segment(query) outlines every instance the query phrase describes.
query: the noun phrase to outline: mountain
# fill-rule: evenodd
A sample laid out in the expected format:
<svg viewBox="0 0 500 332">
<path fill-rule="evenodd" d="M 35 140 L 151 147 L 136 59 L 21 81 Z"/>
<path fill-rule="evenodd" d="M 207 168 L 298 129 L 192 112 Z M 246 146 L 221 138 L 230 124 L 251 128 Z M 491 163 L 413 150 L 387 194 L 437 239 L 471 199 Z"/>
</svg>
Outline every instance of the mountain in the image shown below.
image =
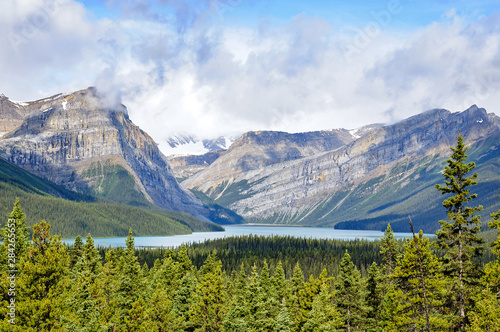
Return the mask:
<svg viewBox="0 0 500 332">
<path fill-rule="evenodd" d="M 101 96 L 94 87 L 68 94 L 61 94 L 32 102 L 18 103 L 10 101 L 4 95 L 0 100 L 1 130 L 9 131 L 0 138 L 0 156 L 32 173 L 61 185 L 68 189 L 90 195 L 97 195 L 117 202 L 140 207 L 148 207 L 152 203 L 166 210 L 185 212 L 207 221 L 212 211 L 190 192 L 179 186 L 165 157 L 151 137 L 131 122 L 128 116 L 126 107 L 122 105 L 108 105 L 106 99 Z"/>
<path fill-rule="evenodd" d="M 173 135 L 165 139 L 159 146 L 160 150 L 167 156 L 178 156 L 201 155 L 212 152 L 223 150 L 227 150 L 238 136 L 234 136 L 228 137 L 222 136 L 212 139 L 200 139 L 192 135 L 179 134 L 177 135 Z"/>
<path fill-rule="evenodd" d="M 140 208 L 116 203 L 92 196 L 77 193 L 44 179 L 38 177 L 0 158 L 0 214 L 5 216 L 11 211 L 15 198 L 19 198 L 21 206 L 26 214 L 26 222 L 30 226 L 44 219 L 50 222 L 52 231 L 65 237 L 85 236 L 90 232 L 94 237 L 127 236 L 130 227 L 137 236 L 187 234 L 193 231 L 212 231 L 223 230 L 220 226 L 199 220 L 186 213 L 165 211 L 151 204 L 149 208 Z"/>
<path fill-rule="evenodd" d="M 199 155 L 175 156 L 168 156 L 167 158 L 172 168 L 173 173 L 176 178 L 181 181 L 207 168 L 221 156 L 227 151 L 225 150 L 218 150 Z"/>
<path fill-rule="evenodd" d="M 470 148 L 470 160 L 478 162 L 479 184 L 473 191 L 479 194 L 478 202 L 486 206 L 483 215 L 498 208 L 500 204 L 498 197 L 500 193 L 500 136 L 499 119 L 496 115 L 474 105 L 466 111 L 455 113 L 442 109 L 434 109 L 391 125 L 383 126 L 377 125 L 367 130 L 352 131 L 338 130 L 336 144 L 314 143 L 310 137 L 276 132 L 250 132 L 235 141 L 227 152 L 204 170 L 193 175 L 182 183 L 186 188 L 202 192 L 214 199 L 216 203 L 232 209 L 249 221 L 282 224 L 294 224 L 366 229 L 384 229 L 389 221 L 395 230 L 408 231 L 408 215 L 412 217 L 415 226 L 431 232 L 440 227 L 437 220 L 447 217 L 441 204 L 443 197 L 434 189 L 435 183 L 443 183 L 442 171 L 446 160 L 450 155 L 449 147 L 455 145 L 457 135 L 460 130 Z M 319 137 L 317 132 L 311 137 Z"/>
</svg>

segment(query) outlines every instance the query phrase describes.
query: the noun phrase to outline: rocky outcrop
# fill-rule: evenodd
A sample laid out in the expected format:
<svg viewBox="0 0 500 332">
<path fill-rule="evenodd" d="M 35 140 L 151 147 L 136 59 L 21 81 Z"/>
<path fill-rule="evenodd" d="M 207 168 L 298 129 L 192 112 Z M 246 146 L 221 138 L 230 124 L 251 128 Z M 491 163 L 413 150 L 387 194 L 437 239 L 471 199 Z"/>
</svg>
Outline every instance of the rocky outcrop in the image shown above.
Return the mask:
<svg viewBox="0 0 500 332">
<path fill-rule="evenodd" d="M 174 176 L 178 179 L 185 179 L 207 168 L 221 156 L 227 151 L 224 150 L 219 150 L 217 151 L 209 152 L 202 155 L 175 156 L 169 156 L 167 157 L 172 169 Z"/>
<path fill-rule="evenodd" d="M 17 104 L 4 100 L 0 101 L 2 106 L 1 113 L 21 109 L 22 122 L 5 128 L 13 129 L 0 140 L 0 154 L 9 161 L 31 172 L 74 190 L 85 192 L 92 188 L 92 183 L 95 179 L 91 171 L 97 163 L 122 166 L 135 180 L 134 189 L 151 202 L 163 208 L 170 210 L 187 212 L 206 220 L 209 212 L 195 196 L 179 186 L 166 159 L 159 150 L 153 139 L 130 121 L 125 106 L 106 107 L 94 87 L 66 95 L 59 95 L 33 102 Z"/>
<path fill-rule="evenodd" d="M 461 131 L 467 143 L 471 144 L 493 137 L 500 137 L 496 116 L 475 106 L 463 112 L 454 113 L 441 109 L 432 110 L 392 125 L 372 129 L 357 139 L 341 147 L 324 152 L 314 151 L 308 156 L 299 153 L 293 154 L 289 143 L 281 145 L 277 144 L 274 151 L 279 151 L 271 158 L 254 158 L 257 154 L 268 156 L 256 132 L 243 136 L 240 142 L 235 142 L 226 154 L 206 169 L 183 182 L 184 186 L 204 192 L 232 209 L 247 219 L 282 223 L 302 222 L 312 213 L 316 213 L 316 220 L 324 218 L 334 210 L 335 206 L 318 212 L 330 197 L 342 192 L 337 203 L 341 204 L 352 188 L 369 181 L 380 176 L 387 177 L 389 172 L 396 164 L 404 162 L 417 167 L 416 161 L 430 155 L 448 156 L 450 146 L 455 145 L 457 133 Z M 274 164 L 267 160 L 278 160 Z"/>
<path fill-rule="evenodd" d="M 291 134 L 283 132 L 269 131 L 263 131 L 247 132 L 235 141 L 223 156 L 219 158 L 206 170 L 193 176 L 185 181 L 185 187 L 190 188 L 196 188 L 217 199 L 220 192 L 220 187 L 231 183 L 238 179 L 246 178 L 246 174 L 255 170 L 261 170 L 271 165 L 279 165 L 285 162 L 315 155 L 322 152 L 336 149 L 354 140 L 354 136 L 346 130 L 321 131 Z M 213 194 L 218 190 L 219 194 Z"/>
</svg>

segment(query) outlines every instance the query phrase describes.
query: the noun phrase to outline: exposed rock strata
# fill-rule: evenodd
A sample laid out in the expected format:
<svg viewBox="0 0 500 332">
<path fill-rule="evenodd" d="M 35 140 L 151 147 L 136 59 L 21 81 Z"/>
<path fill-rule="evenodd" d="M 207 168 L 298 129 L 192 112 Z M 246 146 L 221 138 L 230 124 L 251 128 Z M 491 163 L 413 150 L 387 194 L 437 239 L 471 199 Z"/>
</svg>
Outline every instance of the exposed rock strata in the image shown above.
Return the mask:
<svg viewBox="0 0 500 332">
<path fill-rule="evenodd" d="M 279 222 L 301 222 L 299 217 L 307 211 L 311 211 L 319 204 L 339 190 L 347 190 L 357 184 L 385 173 L 392 166 L 404 160 L 414 160 L 429 154 L 440 154 L 444 156 L 449 155 L 449 147 L 456 143 L 456 137 L 460 129 L 468 145 L 489 137 L 499 137 L 498 118 L 494 115 L 474 106 L 463 112 L 456 114 L 439 108 L 410 118 L 395 124 L 374 129 L 357 139 L 334 150 L 318 153 L 295 160 L 286 160 L 272 164 L 266 164 L 266 159 L 256 161 L 250 156 L 266 154 L 261 144 L 245 144 L 244 140 L 259 136 L 254 133 L 242 137 L 241 142 L 236 141 L 226 154 L 206 169 L 183 182 L 184 186 L 204 192 L 216 199 L 223 199 L 229 207 L 249 220 L 264 220 L 272 217 L 281 216 Z M 277 146 L 276 150 L 282 152 L 281 156 L 288 156 L 291 150 L 287 144 L 283 144 L 282 149 Z"/>
<path fill-rule="evenodd" d="M 122 105 L 110 108 L 105 107 L 95 89 L 90 88 L 67 95 L 60 95 L 34 102 L 15 104 L 4 98 L 0 102 L 0 114 L 14 114 L 14 120 L 10 123 L 4 122 L 4 127 L 11 131 L 0 140 L 0 154 L 9 161 L 38 175 L 75 190 L 84 191 L 89 188 L 92 179 L 84 174 L 96 161 L 122 165 L 135 179 L 136 190 L 142 193 L 146 199 L 166 209 L 187 212 L 206 219 L 209 211 L 190 192 L 180 187 L 175 179 L 165 156 L 162 155 L 153 139 L 130 121 L 126 108 Z"/>
</svg>

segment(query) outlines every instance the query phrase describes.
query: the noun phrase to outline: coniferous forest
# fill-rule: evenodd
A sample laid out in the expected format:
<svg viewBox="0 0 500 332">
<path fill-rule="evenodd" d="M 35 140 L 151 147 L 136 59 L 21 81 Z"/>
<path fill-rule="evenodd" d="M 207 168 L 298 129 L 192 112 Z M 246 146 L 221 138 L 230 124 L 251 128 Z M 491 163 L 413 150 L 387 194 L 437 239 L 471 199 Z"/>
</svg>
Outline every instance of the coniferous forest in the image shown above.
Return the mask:
<svg viewBox="0 0 500 332">
<path fill-rule="evenodd" d="M 441 221 L 435 239 L 426 238 L 421 231 L 405 241 L 396 241 L 389 224 L 381 241 L 341 241 L 249 236 L 223 239 L 172 249 L 136 249 L 131 229 L 124 248 L 96 248 L 90 234 L 84 242 L 79 236 L 70 248 L 61 242 L 61 237 L 50 233 L 50 223 L 43 221 L 28 229 L 20 202 L 16 201 L 1 234 L 0 256 L 2 261 L 0 323 L 0 331 L 301 331 L 500 331 L 500 211 L 493 215 L 488 225 L 482 225 L 479 218 L 482 206 L 475 206 L 473 189 L 477 181 L 477 174 L 472 174 L 475 164 L 466 160 L 466 148 L 460 136 L 443 173 L 445 182 L 435 187 L 444 195 L 443 207 L 448 211 L 448 220 Z M 482 226 L 490 227 L 496 233 L 488 251 L 479 235 Z"/>
</svg>

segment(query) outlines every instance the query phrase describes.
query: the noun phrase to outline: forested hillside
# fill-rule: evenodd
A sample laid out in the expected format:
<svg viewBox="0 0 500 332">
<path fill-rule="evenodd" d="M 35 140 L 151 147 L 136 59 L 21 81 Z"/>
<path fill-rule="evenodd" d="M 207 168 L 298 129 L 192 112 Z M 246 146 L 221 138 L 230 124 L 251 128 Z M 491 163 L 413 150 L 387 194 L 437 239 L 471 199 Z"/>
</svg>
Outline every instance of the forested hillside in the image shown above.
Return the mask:
<svg viewBox="0 0 500 332">
<path fill-rule="evenodd" d="M 125 248 L 106 249 L 104 261 L 89 234 L 84 244 L 79 236 L 70 249 L 61 243 L 60 237 L 50 235 L 50 225 L 44 221 L 34 226 L 33 243 L 27 243 L 27 229 L 22 224 L 24 214 L 15 208 L 9 217 L 16 220 L 16 249 L 3 244 L 0 248 L 3 269 L 0 284 L 2 290 L 1 331 L 27 331 L 60 329 L 67 331 L 413 331 L 454 331 L 464 329 L 468 331 L 497 331 L 500 327 L 500 257 L 500 232 L 493 248 L 497 258 L 488 264 L 472 264 L 477 273 L 467 275 L 465 317 L 460 317 L 454 290 L 456 275 L 446 273 L 442 267 L 446 256 L 437 257 L 429 241 L 421 233 L 413 239 L 396 242 L 389 226 L 381 242 L 305 240 L 301 239 L 244 237 L 170 250 L 134 250 L 134 237 L 130 231 Z M 8 316 L 10 276 L 7 272 L 7 258 L 17 256 L 15 290 L 15 317 Z M 162 257 L 155 260 L 150 269 L 145 261 L 161 251 Z M 235 268 L 231 253 L 241 258 L 240 268 Z M 265 260 L 255 260 L 258 252 L 268 253 Z M 499 214 L 492 228 L 500 229 Z M 3 229 L 4 239 L 8 238 L 9 229 Z M 220 248 L 209 253 L 211 245 Z M 332 250 L 322 261 L 321 255 Z M 249 256 L 241 248 L 248 248 Z M 296 261 L 292 269 L 289 261 Z M 200 257 L 207 258 L 200 264 Z M 429 318 L 429 330 L 425 318 Z"/>
<path fill-rule="evenodd" d="M 308 240 L 285 237 L 260 238 L 252 236 L 215 241 L 174 250 L 135 250 L 132 229 L 128 234 L 125 248 L 104 249 L 104 261 L 89 234 L 85 242 L 78 236 L 70 249 L 62 243 L 60 236 L 51 235 L 50 224 L 44 221 L 34 225 L 31 243 L 25 216 L 17 201 L 1 233 L 0 258 L 2 262 L 0 324 L 1 331 L 239 331 L 293 331 L 298 332 L 333 331 L 500 331 L 500 211 L 491 214 L 490 229 L 496 233 L 496 239 L 490 245 L 495 258 L 485 264 L 484 245 L 480 236 L 481 223 L 479 217 L 482 207 L 472 204 L 476 196 L 471 191 L 477 183 L 477 174 L 472 172 L 476 164 L 467 161 L 463 141 L 460 135 L 443 173 L 445 182 L 435 188 L 445 194 L 443 204 L 449 219 L 441 221 L 436 240 L 432 242 L 421 231 L 405 241 L 398 243 L 389 224 L 380 242 Z"/>
<path fill-rule="evenodd" d="M 218 225 L 205 222 L 184 213 L 166 211 L 146 201 L 143 207 L 136 207 L 124 205 L 87 195 L 76 193 L 56 184 L 36 176 L 0 158 L 0 215 L 6 216 L 12 209 L 13 200 L 18 196 L 27 214 L 26 224 L 31 226 L 43 219 L 50 220 L 54 232 L 65 237 L 73 237 L 90 233 L 97 237 L 116 236 L 126 236 L 130 227 L 134 229 L 138 235 L 163 235 L 188 234 L 194 231 L 216 231 L 224 229 Z"/>
</svg>

